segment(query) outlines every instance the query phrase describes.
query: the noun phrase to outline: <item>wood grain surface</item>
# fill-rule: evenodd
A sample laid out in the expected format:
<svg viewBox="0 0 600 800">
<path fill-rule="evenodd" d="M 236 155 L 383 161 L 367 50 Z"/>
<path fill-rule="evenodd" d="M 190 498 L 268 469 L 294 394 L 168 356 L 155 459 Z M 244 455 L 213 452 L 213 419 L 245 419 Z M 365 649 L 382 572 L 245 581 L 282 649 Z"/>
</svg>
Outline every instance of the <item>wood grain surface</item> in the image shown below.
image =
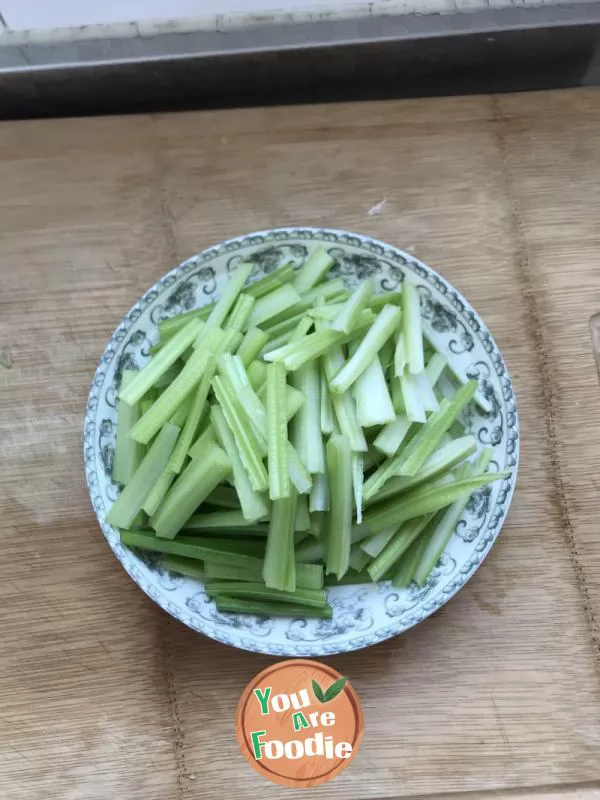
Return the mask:
<svg viewBox="0 0 600 800">
<path fill-rule="evenodd" d="M 82 469 L 82 422 L 88 386 L 106 339 L 128 308 L 151 283 L 180 260 L 226 237 L 272 226 L 321 224 L 367 233 L 412 251 L 455 284 L 485 318 L 504 353 L 517 391 L 522 428 L 522 462 L 513 507 L 498 543 L 477 575 L 444 609 L 409 633 L 369 649 L 324 660 L 351 679 L 364 705 L 365 733 L 361 750 L 349 769 L 330 785 L 305 791 L 305 798 L 517 798 L 591 800 L 600 796 L 600 394 L 588 322 L 600 308 L 600 94 L 592 89 L 554 93 L 192 113 L 178 115 L 4 123 L 0 127 L 0 544 L 0 783 L 6 800 L 202 800 L 274 798 L 290 791 L 267 783 L 246 765 L 235 740 L 235 709 L 244 685 L 271 660 L 210 641 L 165 616 L 130 580 L 107 548 L 89 505 Z"/>
</svg>

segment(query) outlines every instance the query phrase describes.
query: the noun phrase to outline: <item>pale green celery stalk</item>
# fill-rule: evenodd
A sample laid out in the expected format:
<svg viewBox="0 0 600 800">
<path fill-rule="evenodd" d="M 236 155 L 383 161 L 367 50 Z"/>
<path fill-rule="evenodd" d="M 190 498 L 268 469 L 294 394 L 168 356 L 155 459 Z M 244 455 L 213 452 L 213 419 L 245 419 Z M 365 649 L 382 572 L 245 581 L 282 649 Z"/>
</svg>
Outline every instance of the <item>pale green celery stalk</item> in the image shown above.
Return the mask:
<svg viewBox="0 0 600 800">
<path fill-rule="evenodd" d="M 140 463 L 130 481 L 123 489 L 113 504 L 106 517 L 108 524 L 121 528 L 128 528 L 143 506 L 153 486 L 160 476 L 167 463 L 180 431 L 177 427 L 166 423 Z"/>
<path fill-rule="evenodd" d="M 270 337 L 268 342 L 261 351 L 260 356 L 262 359 L 266 353 L 277 350 L 287 345 L 290 341 L 290 339 L 294 331 L 293 330 L 274 338 Z M 300 322 L 305 318 L 301 317 Z"/>
<path fill-rule="evenodd" d="M 267 491 L 268 487 L 268 475 L 263 462 L 265 453 L 258 440 L 245 411 L 226 383 L 220 377 L 214 377 L 213 382 L 213 389 L 217 401 L 223 410 L 227 424 L 231 430 L 235 439 L 243 465 L 248 473 L 252 487 L 257 492 Z"/>
<path fill-rule="evenodd" d="M 381 429 L 373 443 L 376 448 L 390 457 L 395 455 L 406 436 L 412 424 L 408 417 L 404 416 L 398 416 L 395 420 Z"/>
<path fill-rule="evenodd" d="M 245 564 L 249 558 L 253 559 L 262 557 L 264 550 L 264 544 L 259 542 L 240 540 L 223 540 L 186 536 L 180 536 L 175 539 L 163 539 L 156 536 L 153 531 L 131 531 L 121 530 L 120 535 L 121 543 L 130 547 L 203 561 L 207 559 L 217 559 L 226 560 L 230 563 Z"/>
<path fill-rule="evenodd" d="M 326 576 L 325 581 L 325 586 L 336 586 L 353 585 L 372 584 L 369 574 L 365 571 L 358 572 L 349 570 L 344 577 L 338 580 L 335 576 Z"/>
<path fill-rule="evenodd" d="M 176 378 L 183 367 L 183 363 L 179 360 L 177 360 L 168 368 L 154 384 L 154 389 L 163 389 L 169 385 Z"/>
<path fill-rule="evenodd" d="M 362 498 L 364 481 L 364 456 L 362 453 L 352 452 L 351 458 L 352 460 L 352 478 L 354 498 L 354 504 L 356 511 L 356 520 L 357 524 L 362 523 L 363 506 L 363 502 Z"/>
<path fill-rule="evenodd" d="M 400 379 L 394 376 L 390 380 L 392 400 L 396 414 L 402 416 L 406 416 L 406 410 L 402 393 L 402 389 Z"/>
<path fill-rule="evenodd" d="M 304 495 L 309 493 L 312 487 L 313 483 L 311 475 L 302 461 L 297 451 L 288 440 L 287 446 L 288 452 L 288 462 L 289 476 L 292 483 L 300 495 Z"/>
<path fill-rule="evenodd" d="M 294 532 L 303 531 L 309 531 L 311 523 L 308 506 L 308 497 L 305 495 L 298 495 L 297 502 L 294 526 Z"/>
<path fill-rule="evenodd" d="M 288 338 L 289 343 L 298 341 L 304 338 L 309 332 L 313 326 L 314 322 L 309 316 L 304 316 L 298 323 Z"/>
<path fill-rule="evenodd" d="M 267 600 L 271 599 L 305 606 L 321 607 L 327 604 L 326 590 L 320 589 L 297 589 L 293 592 L 281 590 L 256 582 L 207 581 L 205 585 L 205 591 L 208 596 L 217 598 L 221 596 L 254 598 Z"/>
<path fill-rule="evenodd" d="M 418 472 L 429 457 L 435 450 L 444 434 L 456 419 L 463 408 L 473 398 L 477 385 L 476 381 L 471 381 L 458 389 L 454 397 L 450 400 L 444 399 L 440 405 L 438 411 L 434 412 L 402 451 L 395 469 L 396 474 L 412 476 Z"/>
<path fill-rule="evenodd" d="M 315 307 L 315 308 L 308 310 L 307 314 L 312 318 L 332 322 L 336 317 L 344 304 L 342 303 L 335 303 L 327 304 L 323 298 L 319 298 L 320 304 Z"/>
<path fill-rule="evenodd" d="M 417 538 L 435 515 L 429 514 L 408 521 L 397 530 L 379 552 L 367 569 L 373 581 L 379 581 L 385 574 L 400 558 Z"/>
<path fill-rule="evenodd" d="M 119 402 L 118 409 L 115 450 L 112 471 L 112 478 L 115 482 L 126 485 L 132 478 L 144 454 L 144 447 L 129 437 L 130 432 L 142 414 L 139 402 L 129 405 Z M 136 373 L 132 370 L 123 370 L 121 382 L 121 387 L 124 388 L 130 384 Z"/>
<path fill-rule="evenodd" d="M 347 437 L 339 435 L 333 435 L 327 444 L 327 471 L 330 493 L 330 507 L 328 525 L 326 567 L 328 573 L 335 573 L 339 580 L 348 570 L 351 544 L 353 482 L 351 452 L 350 444 Z"/>
<path fill-rule="evenodd" d="M 163 320 L 159 321 L 159 333 L 161 340 L 165 339 L 168 340 L 178 333 L 190 320 L 195 319 L 205 321 L 210 315 L 216 303 L 212 302 L 199 308 L 178 314 Z"/>
<path fill-rule="evenodd" d="M 266 416 L 267 442 L 267 456 L 269 480 L 269 495 L 271 500 L 279 500 L 290 496 L 290 485 L 288 461 L 288 443 L 286 405 L 286 372 L 282 364 L 270 364 L 267 368 L 267 393 Z"/>
<path fill-rule="evenodd" d="M 214 306 L 206 322 L 207 329 L 214 327 L 220 327 L 226 318 L 236 301 L 253 269 L 253 264 L 241 264 L 230 277 L 220 297 Z"/>
<path fill-rule="evenodd" d="M 414 375 L 420 373 L 424 368 L 423 335 L 422 333 L 420 299 L 417 287 L 406 278 L 403 283 L 402 290 L 402 309 L 403 315 L 402 330 L 408 368 L 409 372 Z"/>
<path fill-rule="evenodd" d="M 303 393 L 294 387 L 288 384 L 286 387 L 286 414 L 288 423 L 295 415 L 305 402 L 305 398 Z M 266 401 L 266 383 L 263 383 L 257 393 L 259 398 L 264 404 Z"/>
<path fill-rule="evenodd" d="M 249 558 L 244 566 L 236 564 L 230 565 L 225 559 L 206 559 L 205 564 L 206 579 L 210 581 L 221 580 L 250 582 L 262 582 L 263 560 L 256 558 L 252 564 Z M 322 565 L 302 563 L 296 563 L 294 567 L 296 579 L 296 587 L 300 589 L 319 590 L 323 588 L 324 582 L 323 569 Z"/>
<path fill-rule="evenodd" d="M 418 386 L 416 376 L 411 374 L 406 367 L 400 378 L 399 378 L 404 406 L 406 410 L 406 415 L 411 422 L 425 423 L 427 419 Z"/>
<path fill-rule="evenodd" d="M 269 338 L 268 334 L 256 327 L 250 327 L 247 331 L 237 351 L 237 355 L 241 358 L 246 368 L 257 358 L 266 344 Z"/>
<path fill-rule="evenodd" d="M 367 368 L 379 352 L 381 348 L 394 332 L 400 323 L 401 311 L 397 306 L 386 305 L 382 310 L 362 340 L 356 351 L 330 383 L 331 392 L 340 393 L 347 391 L 350 387 Z"/>
<path fill-rule="evenodd" d="M 223 410 L 215 405 L 211 410 L 212 425 L 231 463 L 235 487 L 239 500 L 244 518 L 248 521 L 253 522 L 265 516 L 268 512 L 268 507 L 263 497 L 253 487 L 241 457 L 235 437 L 230 427 L 227 423 Z"/>
<path fill-rule="evenodd" d="M 364 472 L 366 473 L 370 471 L 380 465 L 384 459 L 384 455 L 379 451 L 373 447 L 369 446 L 368 451 L 364 455 Z"/>
<path fill-rule="evenodd" d="M 401 306 L 402 300 L 402 291 L 397 291 L 395 292 L 386 292 L 374 295 L 370 298 L 369 305 L 370 308 L 375 311 L 379 311 L 386 305 L 396 305 Z"/>
<path fill-rule="evenodd" d="M 216 487 L 231 472 L 231 464 L 224 451 L 214 443 L 208 446 L 204 458 L 192 460 L 175 482 L 168 492 L 155 515 L 151 520 L 151 525 L 156 531 L 157 537 L 173 539 L 184 525 L 196 509 Z"/>
<path fill-rule="evenodd" d="M 399 525 L 407 520 L 433 512 L 450 505 L 467 492 L 472 493 L 475 489 L 506 477 L 508 473 L 493 473 L 456 481 L 431 487 L 418 488 L 406 494 L 400 503 L 394 498 L 373 507 L 365 516 L 364 523 L 372 533 L 376 533 L 395 524 Z"/>
<path fill-rule="evenodd" d="M 207 361 L 205 369 L 193 397 L 189 414 L 169 461 L 168 467 L 177 475 L 181 472 L 191 446 L 196 436 L 201 419 L 207 406 L 207 401 L 215 371 L 216 361 L 214 357 L 210 356 Z"/>
<path fill-rule="evenodd" d="M 293 375 L 293 381 L 296 389 L 300 391 L 305 399 L 294 420 L 292 441 L 303 463 L 311 474 L 325 472 L 325 453 L 320 426 L 320 398 L 319 394 L 320 386 L 318 365 L 314 361 L 306 364 Z"/>
<path fill-rule="evenodd" d="M 437 400 L 431 384 L 430 384 L 427 372 L 424 370 L 416 375 L 411 376 L 415 381 L 417 390 L 423 407 L 426 412 L 434 412 L 438 410 L 439 404 Z"/>
<path fill-rule="evenodd" d="M 130 405 L 137 403 L 165 372 L 185 351 L 193 342 L 205 323 L 197 319 L 193 319 L 170 340 L 161 349 L 141 371 L 137 372 L 134 378 L 126 387 L 122 388 L 118 398 L 123 402 Z"/>
<path fill-rule="evenodd" d="M 253 360 L 247 367 L 247 374 L 251 385 L 254 389 L 258 393 L 266 381 L 266 365 L 263 361 Z"/>
<path fill-rule="evenodd" d="M 392 336 L 384 345 L 380 350 L 379 357 L 383 369 L 386 375 L 391 367 L 392 367 L 394 359 L 395 344 Z"/>
<path fill-rule="evenodd" d="M 193 559 L 170 555 L 164 555 L 162 558 L 162 565 L 165 570 L 194 578 L 203 581 L 206 577 L 204 568 L 201 563 Z"/>
<path fill-rule="evenodd" d="M 371 536 L 361 542 L 359 546 L 368 555 L 373 558 L 377 557 L 390 541 L 398 530 L 398 526 L 392 524 L 392 526 L 383 530 L 378 533 Z"/>
<path fill-rule="evenodd" d="M 249 319 L 250 326 L 261 326 L 277 315 L 301 302 L 301 298 L 292 284 L 284 284 L 258 299 L 255 304 Z"/>
<path fill-rule="evenodd" d="M 411 584 L 417 568 L 427 544 L 428 538 L 428 532 L 424 532 L 422 535 L 418 536 L 408 548 L 402 557 L 393 576 L 392 585 L 397 588 L 408 588 Z"/>
<path fill-rule="evenodd" d="M 269 293 L 275 289 L 294 280 L 295 273 L 292 264 L 288 263 L 259 279 L 246 288 L 246 293 L 257 299 Z"/>
<path fill-rule="evenodd" d="M 143 506 L 144 512 L 150 517 L 155 514 L 176 476 L 174 472 L 169 467 L 168 463 L 153 486 Z"/>
<path fill-rule="evenodd" d="M 232 509 L 240 509 L 240 501 L 235 488 L 223 485 L 218 485 L 207 497 L 205 502 L 213 506 Z M 265 504 L 265 515 L 267 511 L 267 508 Z M 228 450 L 224 447 L 228 455 L 229 456 Z M 258 520 L 260 517 L 256 517 Z"/>
<path fill-rule="evenodd" d="M 221 528 L 227 529 L 234 528 L 248 528 L 253 527 L 254 521 L 248 521 L 244 516 L 242 510 L 231 510 L 217 511 L 208 513 L 194 514 L 185 522 L 185 531 L 210 529 L 213 530 Z"/>
<path fill-rule="evenodd" d="M 367 307 L 374 290 L 374 284 L 372 278 L 367 278 L 354 292 L 337 313 L 331 324 L 331 329 L 348 334 L 352 332 L 363 309 Z"/>
<path fill-rule="evenodd" d="M 264 325 L 264 332 L 268 335 L 269 341 L 277 341 L 285 337 L 289 337 L 301 321 L 306 318 L 307 312 L 311 309 L 305 309 L 297 311 L 295 307 L 289 311 L 295 312 L 275 324 L 271 322 Z"/>
<path fill-rule="evenodd" d="M 325 473 L 314 474 L 312 490 L 310 491 L 309 502 L 309 509 L 311 513 L 318 512 L 323 512 L 329 510 L 329 492 L 327 476 Z"/>
<path fill-rule="evenodd" d="M 271 509 L 268 538 L 263 569 L 263 578 L 267 587 L 281 590 L 289 584 L 288 565 L 288 553 L 293 546 L 294 528 L 297 500 L 297 493 L 292 490 L 289 497 L 274 501 L 271 505 Z"/>
<path fill-rule="evenodd" d="M 448 348 L 426 320 L 422 320 L 423 337 L 431 344 L 435 351 L 447 359 L 447 366 L 449 371 L 460 384 L 466 384 L 468 380 L 464 372 L 455 362 L 448 352 Z M 474 397 L 474 401 L 484 413 L 489 414 L 493 410 L 491 404 L 478 388 Z"/>
<path fill-rule="evenodd" d="M 371 559 L 369 555 L 360 547 L 360 544 L 354 544 L 351 548 L 349 563 L 350 565 L 350 569 L 360 572 L 366 568 Z"/>
<path fill-rule="evenodd" d="M 138 421 L 131 431 L 131 437 L 135 440 L 145 444 L 149 442 L 162 426 L 175 412 L 179 406 L 193 390 L 200 380 L 206 368 L 211 354 L 207 351 L 196 351 L 187 363 L 176 380 L 159 396 L 152 406 Z"/>
<path fill-rule="evenodd" d="M 314 537 L 320 537 L 325 527 L 326 521 L 326 512 L 315 512 L 310 515 L 310 523 L 309 534 Z"/>
<path fill-rule="evenodd" d="M 434 352 L 427 364 L 425 368 L 425 372 L 429 381 L 430 387 L 435 387 L 439 378 L 448 364 L 447 359 L 438 352 Z"/>
<path fill-rule="evenodd" d="M 221 612 L 250 614 L 258 616 L 269 617 L 275 616 L 331 619 L 333 615 L 333 609 L 327 605 L 320 607 L 311 607 L 268 600 L 264 601 L 230 597 L 219 595 L 215 600 L 217 610 Z"/>
<path fill-rule="evenodd" d="M 193 399 L 193 393 L 190 393 L 179 405 L 176 410 L 168 420 L 169 423 L 175 425 L 180 428 L 183 428 L 191 410 Z M 144 411 L 146 414 L 149 408 Z"/>
<path fill-rule="evenodd" d="M 215 432 L 212 426 L 209 424 L 198 436 L 195 442 L 190 448 L 188 452 L 188 456 L 193 459 L 202 458 L 207 447 L 211 443 L 215 441 Z"/>
<path fill-rule="evenodd" d="M 301 340 L 287 344 L 282 347 L 272 350 L 264 354 L 263 359 L 271 362 L 282 361 L 289 371 L 295 371 L 305 364 L 318 358 L 323 355 L 332 347 L 344 340 L 345 335 L 331 330 L 326 330 L 318 332 L 307 335 Z"/>
<path fill-rule="evenodd" d="M 368 498 L 364 501 L 366 506 L 382 501 L 427 482 L 447 472 L 472 454 L 476 448 L 476 442 L 470 434 L 443 445 L 430 456 L 420 470 L 412 477 L 394 475 L 393 468 L 387 471 L 388 478 L 375 494 L 369 486 Z"/>
<path fill-rule="evenodd" d="M 343 282 L 340 278 L 320 285 L 302 296 L 301 302 L 271 318 L 264 327 L 271 337 L 275 337 L 292 330 L 306 313 L 311 310 L 316 299 L 321 296 L 330 303 L 345 301 L 350 294 L 343 289 Z"/>
<path fill-rule="evenodd" d="M 234 330 L 242 333 L 245 329 L 256 302 L 254 298 L 246 293 L 239 294 L 239 296 L 226 322 L 225 330 Z"/>
<path fill-rule="evenodd" d="M 352 450 L 356 452 L 367 452 L 367 444 L 364 434 L 357 420 L 355 402 L 350 392 L 330 395 L 335 417 L 342 433 L 349 438 Z M 339 345 L 332 348 L 323 358 L 323 367 L 328 383 L 344 363 L 343 351 Z"/>
<path fill-rule="evenodd" d="M 220 356 L 217 363 L 219 372 L 226 380 L 252 423 L 266 443 L 267 427 L 267 416 L 265 407 L 252 387 L 242 361 L 240 357 L 225 353 Z"/>
<path fill-rule="evenodd" d="M 333 409 L 327 379 L 323 368 L 319 371 L 320 387 L 320 425 L 322 434 L 329 435 L 334 432 Z"/>
<path fill-rule="evenodd" d="M 407 365 L 407 359 L 403 333 L 400 331 L 397 337 L 394 355 L 394 373 L 395 377 L 400 378 L 403 374 Z"/>
<path fill-rule="evenodd" d="M 313 563 L 323 561 L 325 557 L 325 551 L 327 546 L 325 535 L 318 538 L 312 538 L 301 543 L 296 549 L 295 557 L 298 562 L 307 563 Z M 365 525 L 354 525 L 351 529 L 351 545 L 357 544 L 371 534 L 369 530 Z"/>
<path fill-rule="evenodd" d="M 395 420 L 396 416 L 379 356 L 375 355 L 365 370 L 358 378 L 351 388 L 355 399 L 358 423 L 364 428 L 387 424 Z"/>
<path fill-rule="evenodd" d="M 299 293 L 303 294 L 314 287 L 335 264 L 335 260 L 320 246 L 315 252 L 313 252 L 296 274 L 294 285 Z"/>
</svg>

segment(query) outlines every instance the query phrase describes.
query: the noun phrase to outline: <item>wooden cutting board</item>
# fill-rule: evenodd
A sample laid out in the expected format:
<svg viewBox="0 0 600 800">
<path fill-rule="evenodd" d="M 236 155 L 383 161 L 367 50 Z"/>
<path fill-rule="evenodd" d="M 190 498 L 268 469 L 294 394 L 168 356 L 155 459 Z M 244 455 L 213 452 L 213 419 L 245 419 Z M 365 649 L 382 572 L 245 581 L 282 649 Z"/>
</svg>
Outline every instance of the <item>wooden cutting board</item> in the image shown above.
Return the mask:
<svg viewBox="0 0 600 800">
<path fill-rule="evenodd" d="M 82 422 L 88 386 L 107 337 L 128 308 L 161 274 L 188 255 L 230 236 L 274 226 L 320 224 L 362 232 L 408 249 L 442 273 L 470 299 L 494 333 L 514 378 L 522 424 L 522 462 L 514 503 L 499 541 L 478 574 L 442 611 L 407 634 L 365 650 L 324 660 L 352 679 L 364 707 L 366 729 L 361 751 L 348 770 L 332 784 L 303 793 L 303 797 L 360 798 L 436 797 L 582 799 L 600 798 L 600 394 L 589 327 L 590 317 L 600 310 L 600 95 L 594 89 L 549 93 L 92 119 L 18 122 L 0 124 L 0 546 L 0 779 L 9 800 L 163 800 L 279 797 L 285 791 L 264 781 L 244 762 L 235 740 L 235 707 L 245 685 L 270 659 L 211 642 L 167 617 L 133 584 L 111 554 L 92 514 L 82 470 Z"/>
</svg>

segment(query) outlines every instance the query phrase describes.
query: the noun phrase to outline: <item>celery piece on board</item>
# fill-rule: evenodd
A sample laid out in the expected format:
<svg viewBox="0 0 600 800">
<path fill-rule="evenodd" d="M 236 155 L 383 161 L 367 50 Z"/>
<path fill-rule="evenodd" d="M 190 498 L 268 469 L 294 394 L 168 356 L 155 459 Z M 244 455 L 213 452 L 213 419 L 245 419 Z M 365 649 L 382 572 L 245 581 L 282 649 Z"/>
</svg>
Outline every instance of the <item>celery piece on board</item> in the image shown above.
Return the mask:
<svg viewBox="0 0 600 800">
<path fill-rule="evenodd" d="M 350 387 L 367 368 L 376 355 L 398 327 L 402 315 L 400 310 L 397 306 L 386 305 L 379 314 L 374 322 L 367 332 L 352 356 L 330 383 L 331 392 L 340 393 L 347 391 Z"/>
<path fill-rule="evenodd" d="M 327 592 L 323 589 L 305 589 L 299 588 L 292 592 L 274 589 L 258 582 L 216 581 L 206 581 L 205 588 L 206 594 L 213 598 L 221 595 L 263 599 L 272 599 L 290 603 L 318 607 L 326 605 L 327 601 Z"/>
<path fill-rule="evenodd" d="M 143 396 L 156 382 L 171 365 L 180 357 L 195 340 L 204 323 L 197 319 L 193 319 L 176 334 L 136 375 L 134 379 L 125 387 L 121 389 L 119 397 L 122 402 L 132 405 L 140 400 Z"/>
<path fill-rule="evenodd" d="M 216 487 L 231 472 L 231 464 L 224 451 L 213 442 L 207 448 L 204 458 L 192 460 L 175 482 L 168 492 L 155 515 L 151 520 L 151 525 L 156 531 L 158 537 L 171 539 L 175 537 L 196 509 Z"/>
<path fill-rule="evenodd" d="M 373 280 L 367 277 L 353 293 L 337 312 L 331 323 L 331 328 L 343 333 L 350 334 L 356 325 L 359 316 L 361 312 L 367 305 L 373 293 L 374 287 Z"/>
<path fill-rule="evenodd" d="M 272 501 L 288 497 L 290 493 L 290 485 L 288 461 L 288 444 L 286 398 L 286 372 L 282 364 L 268 364 L 267 371 L 267 392 L 266 415 L 267 441 L 267 458 L 269 478 L 269 496 Z"/>
<path fill-rule="evenodd" d="M 258 357 L 260 353 L 267 343 L 269 338 L 268 334 L 259 328 L 255 327 L 250 327 L 246 332 L 242 341 L 237 351 L 237 355 L 241 358 L 246 368 Z"/>
<path fill-rule="evenodd" d="M 207 407 L 207 402 L 212 380 L 214 376 L 216 361 L 214 357 L 209 356 L 203 373 L 192 398 L 191 407 L 183 428 L 169 461 L 168 467 L 176 474 L 180 473 L 197 433 L 200 422 Z"/>
<path fill-rule="evenodd" d="M 217 611 L 224 612 L 251 614 L 264 617 L 278 616 L 291 617 L 311 617 L 327 619 L 331 619 L 333 615 L 332 607 L 326 605 L 319 607 L 311 607 L 289 603 L 256 600 L 229 597 L 218 595 L 215 600 Z"/>
<path fill-rule="evenodd" d="M 316 251 L 313 252 L 298 271 L 295 278 L 294 285 L 299 293 L 304 293 L 313 288 L 335 264 L 335 260 L 320 246 Z"/>
<path fill-rule="evenodd" d="M 253 269 L 253 264 L 241 264 L 236 269 L 225 286 L 220 298 L 218 299 L 206 321 L 207 328 L 217 327 L 221 326 L 236 301 Z"/>
<path fill-rule="evenodd" d="M 367 367 L 357 379 L 352 388 L 353 393 L 356 403 L 357 416 L 358 422 L 363 428 L 387 424 L 394 421 L 396 416 L 379 356 L 375 355 Z"/>
<path fill-rule="evenodd" d="M 250 326 L 261 326 L 267 323 L 268 321 L 282 312 L 295 307 L 302 299 L 292 284 L 284 284 L 258 299 L 255 304 L 249 319 Z"/>
<path fill-rule="evenodd" d="M 420 299 L 417 287 L 408 278 L 403 281 L 402 292 L 402 330 L 408 368 L 409 372 L 414 375 L 422 371 L 424 366 L 423 337 L 421 319 Z"/>
<path fill-rule="evenodd" d="M 295 516 L 296 512 L 297 493 L 292 490 L 289 497 L 274 501 L 271 505 L 271 510 L 268 536 L 263 571 L 263 578 L 266 585 L 272 589 L 282 589 L 287 583 L 288 552 L 293 545 Z"/>
<path fill-rule="evenodd" d="M 353 484 L 351 452 L 350 444 L 347 437 L 340 435 L 333 435 L 327 444 L 327 471 L 330 493 L 330 508 L 328 522 L 328 530 L 326 568 L 328 573 L 335 573 L 338 578 L 342 577 L 348 569 L 351 544 Z"/>
<path fill-rule="evenodd" d="M 177 427 L 166 423 L 140 463 L 129 483 L 123 489 L 110 509 L 105 520 L 111 525 L 121 528 L 128 528 L 143 506 L 153 486 L 160 476 L 167 463 L 180 431 Z"/>
<path fill-rule="evenodd" d="M 408 521 L 393 535 L 387 544 L 374 559 L 367 569 L 373 581 L 379 581 L 389 569 L 393 567 L 400 558 L 417 538 L 436 514 L 429 514 Z"/>
<path fill-rule="evenodd" d="M 203 581 L 206 577 L 204 568 L 201 563 L 193 559 L 170 555 L 164 555 L 161 562 L 164 569 Z"/>
<path fill-rule="evenodd" d="M 292 282 L 295 276 L 295 272 L 291 263 L 287 263 L 270 273 L 252 283 L 245 290 L 247 294 L 257 299 L 269 293 L 275 289 L 287 283 Z"/>
<path fill-rule="evenodd" d="M 114 456 L 112 474 L 113 481 L 126 485 L 132 478 L 144 454 L 144 449 L 142 445 L 130 438 L 130 431 L 142 414 L 139 402 L 129 405 L 119 402 L 117 422 L 115 451 Z M 131 383 L 136 373 L 132 370 L 123 370 L 122 374 L 121 387 L 124 388 Z"/>
<path fill-rule="evenodd" d="M 225 330 L 233 330 L 239 332 L 243 332 L 246 328 L 249 319 L 255 304 L 255 299 L 246 293 L 241 293 L 238 298 L 229 316 L 226 321 Z"/>
</svg>

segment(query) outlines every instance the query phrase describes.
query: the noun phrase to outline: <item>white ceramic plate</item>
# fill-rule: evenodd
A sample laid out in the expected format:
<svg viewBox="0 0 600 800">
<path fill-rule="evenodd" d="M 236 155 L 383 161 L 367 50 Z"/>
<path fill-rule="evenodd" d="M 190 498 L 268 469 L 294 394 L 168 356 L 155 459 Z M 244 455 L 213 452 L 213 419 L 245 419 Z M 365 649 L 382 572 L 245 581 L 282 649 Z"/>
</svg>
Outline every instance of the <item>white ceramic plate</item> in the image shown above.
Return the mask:
<svg viewBox="0 0 600 800">
<path fill-rule="evenodd" d="M 280 656 L 315 656 L 338 653 L 369 646 L 407 630 L 438 609 L 464 585 L 488 553 L 506 517 L 515 484 L 518 464 L 519 426 L 512 385 L 501 354 L 481 319 L 459 292 L 426 265 L 398 249 L 363 236 L 335 230 L 293 228 L 261 232 L 234 239 L 197 254 L 166 275 L 133 306 L 107 344 L 91 386 L 86 413 L 84 451 L 86 475 L 92 502 L 103 532 L 111 548 L 130 576 L 158 605 L 186 625 L 214 639 L 245 649 Z M 147 360 L 150 346 L 157 340 L 157 324 L 161 319 L 206 304 L 219 294 L 230 271 L 243 261 L 255 263 L 254 279 L 291 260 L 298 267 L 317 246 L 324 246 L 338 262 L 334 271 L 351 286 L 371 275 L 381 292 L 395 290 L 408 272 L 419 288 L 424 316 L 467 376 L 476 379 L 490 410 L 486 413 L 470 410 L 467 422 L 480 447 L 491 444 L 495 450 L 491 469 L 510 470 L 511 476 L 475 492 L 441 560 L 424 588 L 396 589 L 389 584 L 339 587 L 328 590 L 334 618 L 326 621 L 307 618 L 268 618 L 218 612 L 198 581 L 162 570 L 156 556 L 141 557 L 120 544 L 118 532 L 105 522 L 105 514 L 119 491 L 111 479 L 116 427 L 116 397 L 123 368 L 140 368 Z"/>
</svg>

